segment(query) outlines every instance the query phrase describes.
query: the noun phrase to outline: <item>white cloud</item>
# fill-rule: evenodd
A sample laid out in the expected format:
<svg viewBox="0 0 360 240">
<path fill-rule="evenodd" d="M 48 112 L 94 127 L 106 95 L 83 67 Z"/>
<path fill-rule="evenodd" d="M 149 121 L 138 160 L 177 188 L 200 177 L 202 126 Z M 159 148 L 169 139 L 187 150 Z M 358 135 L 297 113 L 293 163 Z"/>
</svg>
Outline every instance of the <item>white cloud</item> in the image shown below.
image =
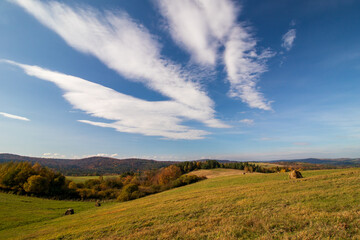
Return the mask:
<svg viewBox="0 0 360 240">
<path fill-rule="evenodd" d="M 280 45 L 288 51 L 293 47 L 294 41 L 296 37 L 296 30 L 294 29 L 290 29 L 288 32 L 283 35 L 282 40 L 282 45 Z"/>
<path fill-rule="evenodd" d="M 26 121 L 30 121 L 30 119 L 28 119 L 28 118 L 15 115 L 7 113 L 1 112 L 0 111 L 0 115 L 1 115 L 8 118 L 19 120 Z"/>
<path fill-rule="evenodd" d="M 230 96 L 235 98 L 239 98 L 246 103 L 252 108 L 257 108 L 265 110 L 271 110 L 271 102 L 265 99 L 256 86 L 256 84 L 261 74 L 267 70 L 266 65 L 266 59 L 274 55 L 268 49 L 259 55 L 256 50 L 256 41 L 250 33 L 250 29 L 235 21 L 240 10 L 232 1 L 226 0 L 189 0 L 177 1 L 157 0 L 160 11 L 167 20 L 169 25 L 169 29 L 172 37 L 178 44 L 189 52 L 194 60 L 200 64 L 212 66 L 217 63 L 219 47 L 224 46 L 225 50 L 223 58 L 228 75 L 228 79 L 231 85 Z"/>
<path fill-rule="evenodd" d="M 137 133 L 149 136 L 160 136 L 171 139 L 199 139 L 203 138 L 210 132 L 194 129 L 181 124 L 185 120 L 195 120 L 210 126 L 218 127 L 219 126 L 227 127 L 213 117 L 213 111 L 200 110 L 192 108 L 184 104 L 174 101 L 159 101 L 153 102 L 147 101 L 123 94 L 98 84 L 76 77 L 44 69 L 40 67 L 21 64 L 12 61 L 4 60 L 6 62 L 17 66 L 21 68 L 29 75 L 54 83 L 64 91 L 64 98 L 73 105 L 74 108 L 81 110 L 92 116 L 113 121 L 109 123 L 84 120 L 78 120 L 80 122 L 102 127 L 106 127 L 113 128 L 120 132 Z"/>
<path fill-rule="evenodd" d="M 254 124 L 254 120 L 252 119 L 244 119 L 240 120 L 240 122 L 248 125 L 253 125 Z"/>
<path fill-rule="evenodd" d="M 169 24 L 169 28 L 171 35 L 175 42 L 176 42 L 187 50 L 195 61 L 204 65 L 214 65 L 216 62 L 217 49 L 228 33 L 234 23 L 236 16 L 236 9 L 230 0 L 188 0 L 176 1 L 158 0 L 157 3 L 162 14 L 167 20 Z"/>
<path fill-rule="evenodd" d="M 195 120 L 203 123 L 209 127 L 229 127 L 215 118 L 214 104 L 200 84 L 194 81 L 193 76 L 179 65 L 161 56 L 161 46 L 145 27 L 137 23 L 124 12 L 101 11 L 88 7 L 71 7 L 61 2 L 33 0 L 8 0 L 22 7 L 44 25 L 52 30 L 65 40 L 67 44 L 79 51 L 96 57 L 111 69 L 131 80 L 141 82 L 150 88 L 170 98 L 168 101 L 151 102 L 125 95 L 108 88 L 71 76 L 46 70 L 38 67 L 18 64 L 30 75 L 53 82 L 65 91 L 64 97 L 76 108 L 80 109 L 93 116 L 111 120 L 111 123 L 85 120 L 78 121 L 97 126 L 114 128 L 119 131 L 176 139 L 201 139 L 209 132 L 190 128 L 181 123 L 185 120 Z M 192 55 L 194 60 L 204 65 L 214 65 L 220 59 L 225 65 L 231 87 L 229 96 L 240 99 L 252 108 L 271 110 L 271 102 L 266 100 L 256 85 L 261 74 L 266 71 L 266 60 L 273 55 L 268 49 L 259 54 L 256 50 L 256 42 L 249 29 L 236 21 L 238 10 L 231 0 L 183 0 L 179 5 L 178 1 L 159 1 L 160 9 L 169 22 L 170 31 L 175 41 L 187 49 Z M 218 52 L 221 46 L 225 47 L 225 51 L 219 55 Z"/>
<path fill-rule="evenodd" d="M 57 153 L 43 153 L 42 157 L 45 158 L 64 158 L 67 156 Z"/>
<path fill-rule="evenodd" d="M 161 46 L 151 34 L 144 27 L 133 20 L 124 12 L 114 12 L 110 11 L 102 12 L 89 7 L 70 7 L 66 4 L 54 1 L 24 0 L 8 0 L 22 7 L 43 24 L 55 32 L 60 36 L 72 47 L 82 52 L 95 56 L 106 65 L 120 74 L 134 81 L 138 81 L 143 83 L 150 88 L 172 99 L 189 107 L 200 111 L 213 112 L 213 102 L 201 88 L 198 84 L 192 81 L 190 74 L 183 71 L 179 65 L 177 65 L 161 56 Z M 212 122 L 211 124 L 221 126 L 219 123 Z"/>
<path fill-rule="evenodd" d="M 97 153 L 99 154 L 93 155 L 88 155 L 83 158 L 88 157 L 95 157 L 93 156 L 98 157 L 106 157 L 115 158 L 119 155 L 115 153 L 115 154 Z"/>
<path fill-rule="evenodd" d="M 246 103 L 252 108 L 256 108 L 266 110 L 271 110 L 271 102 L 265 99 L 262 93 L 259 92 L 256 84 L 261 74 L 267 71 L 266 64 L 266 60 L 274 55 L 271 51 L 267 50 L 258 55 L 255 50 L 256 42 L 245 28 L 240 26 L 238 26 L 233 28 L 229 39 L 225 45 L 224 61 L 225 63 L 228 75 L 228 79 L 231 85 L 230 96 L 241 99 L 242 101 Z"/>
</svg>

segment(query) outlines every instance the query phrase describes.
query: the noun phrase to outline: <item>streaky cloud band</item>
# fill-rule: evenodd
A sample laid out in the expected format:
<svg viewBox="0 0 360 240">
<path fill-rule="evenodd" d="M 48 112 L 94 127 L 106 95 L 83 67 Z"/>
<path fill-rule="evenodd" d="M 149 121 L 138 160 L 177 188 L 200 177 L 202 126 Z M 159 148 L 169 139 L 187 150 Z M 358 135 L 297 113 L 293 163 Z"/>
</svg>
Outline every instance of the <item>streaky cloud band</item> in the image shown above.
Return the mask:
<svg viewBox="0 0 360 240">
<path fill-rule="evenodd" d="M 174 101 L 147 101 L 124 94 L 104 86 L 73 76 L 45 69 L 38 66 L 33 66 L 19 63 L 7 60 L 2 61 L 19 67 L 24 70 L 27 75 L 51 82 L 55 84 L 64 91 L 63 97 L 75 108 L 83 111 L 91 116 L 113 121 L 109 123 L 86 120 L 79 120 L 79 122 L 85 123 L 96 126 L 113 128 L 120 132 L 143 134 L 147 136 L 160 136 L 167 139 L 201 139 L 210 133 L 206 131 L 191 128 L 181 123 L 186 120 L 195 120 L 203 123 L 207 125 L 217 125 L 219 121 L 206 112 L 191 108 L 184 104 Z"/>
<path fill-rule="evenodd" d="M 31 120 L 25 117 L 20 116 L 7 113 L 4 112 L 0 112 L 0 115 L 4 116 L 3 117 L 19 120 L 25 121 L 29 121 Z"/>
</svg>

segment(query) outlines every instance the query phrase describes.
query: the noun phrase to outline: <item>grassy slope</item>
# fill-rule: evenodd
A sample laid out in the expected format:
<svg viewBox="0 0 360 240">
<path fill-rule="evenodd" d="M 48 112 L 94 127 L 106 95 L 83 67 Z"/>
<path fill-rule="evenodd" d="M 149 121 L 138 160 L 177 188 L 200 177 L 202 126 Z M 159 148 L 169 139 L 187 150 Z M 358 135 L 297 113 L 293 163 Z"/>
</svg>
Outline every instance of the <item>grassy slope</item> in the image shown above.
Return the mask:
<svg viewBox="0 0 360 240">
<path fill-rule="evenodd" d="M 8 229 L 32 223 L 42 223 L 51 219 L 57 218 L 63 215 L 66 210 L 71 207 L 76 209 L 76 212 L 80 212 L 86 210 L 90 208 L 94 208 L 94 202 L 85 202 L 63 201 L 51 200 L 45 199 L 14 195 L 12 194 L 0 193 L 0 237 L 1 235 L 1 230 Z"/>
<path fill-rule="evenodd" d="M 189 175 L 206 176 L 204 177 L 210 178 L 221 177 L 237 175 L 244 175 L 242 174 L 246 171 L 234 169 L 227 169 L 219 168 L 217 169 L 204 169 L 193 171 L 187 174 Z M 257 173 L 253 173 L 251 174 L 255 174 Z"/>
<path fill-rule="evenodd" d="M 343 239 L 360 238 L 360 169 L 348 169 L 344 170 L 327 170 L 302 172 L 306 179 L 298 180 L 288 180 L 287 174 L 267 174 L 231 176 L 214 178 L 190 185 L 128 202 L 115 204 L 81 212 L 71 216 L 64 216 L 44 222 L 36 223 L 6 230 L 0 232 L 0 239 L 122 239 L 126 238 L 139 239 L 205 239 L 209 238 L 232 239 L 242 238 L 273 239 L 283 238 L 298 239 L 321 239 L 328 238 Z"/>
<path fill-rule="evenodd" d="M 88 180 L 93 179 L 99 179 L 99 176 L 66 176 L 66 178 L 76 183 L 83 183 Z M 102 177 L 105 179 L 108 178 L 115 178 L 121 175 L 107 175 Z"/>
<path fill-rule="evenodd" d="M 266 168 L 277 167 L 283 167 L 284 165 L 279 164 L 275 163 L 259 162 L 249 162 L 253 164 L 259 165 Z"/>
</svg>

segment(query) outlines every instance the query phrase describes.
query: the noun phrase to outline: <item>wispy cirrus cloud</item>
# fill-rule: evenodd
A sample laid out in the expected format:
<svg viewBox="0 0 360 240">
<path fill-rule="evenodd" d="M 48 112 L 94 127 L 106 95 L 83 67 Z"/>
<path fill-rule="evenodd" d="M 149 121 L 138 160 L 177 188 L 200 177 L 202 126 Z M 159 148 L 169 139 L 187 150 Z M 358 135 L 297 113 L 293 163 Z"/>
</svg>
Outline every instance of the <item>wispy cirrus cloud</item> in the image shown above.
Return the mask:
<svg viewBox="0 0 360 240">
<path fill-rule="evenodd" d="M 174 41 L 187 50 L 195 61 L 199 64 L 213 66 L 217 63 L 219 59 L 224 62 L 228 75 L 228 79 L 231 85 L 230 96 L 235 98 L 239 98 L 251 107 L 266 110 L 271 110 L 271 102 L 266 100 L 259 90 L 256 85 L 261 74 L 267 71 L 266 60 L 274 55 L 270 50 L 266 50 L 259 54 L 256 50 L 257 40 L 251 35 L 251 29 L 236 21 L 240 7 L 236 6 L 231 0 L 193 0 L 175 1 L 157 0 L 160 11 L 168 22 L 169 30 Z M 218 52 L 221 46 L 226 47 L 222 58 Z"/>
<path fill-rule="evenodd" d="M 63 96 L 75 109 L 81 110 L 94 117 L 110 120 L 112 122 L 101 122 L 86 120 L 79 120 L 77 121 L 95 126 L 113 128 L 120 132 L 135 133 L 151 136 L 159 136 L 170 139 L 201 139 L 209 133 L 205 131 L 191 128 L 182 124 L 184 120 L 195 120 L 203 123 L 207 125 L 217 125 L 219 121 L 214 118 L 212 113 L 192 108 L 186 105 L 172 100 L 166 101 L 147 101 L 123 94 L 107 87 L 77 77 L 48 70 L 37 66 L 33 66 L 22 64 L 7 60 L 2 60 L 8 63 L 19 67 L 24 70 L 26 74 L 54 83 L 65 92 Z"/>
<path fill-rule="evenodd" d="M 109 11 L 101 12 L 95 9 L 88 7 L 71 7 L 63 3 L 54 1 L 24 0 L 8 0 L 22 7 L 44 25 L 52 30 L 65 40 L 67 44 L 79 51 L 95 56 L 107 66 L 122 75 L 131 80 L 144 83 L 147 87 L 191 108 L 201 111 L 214 113 L 213 107 L 214 103 L 207 95 L 200 85 L 191 80 L 191 74 L 182 70 L 181 66 L 174 63 L 160 55 L 161 46 L 154 37 L 147 29 L 133 20 L 127 13 L 120 11 Z M 219 122 L 213 121 L 208 124 L 212 127 L 222 127 L 225 125 Z"/>
<path fill-rule="evenodd" d="M 193 60 L 203 65 L 214 65 L 216 62 L 218 48 L 232 27 L 236 18 L 236 9 L 230 1 L 226 0 L 219 1 L 195 0 L 172 1 L 158 0 L 157 2 L 161 13 L 167 20 L 169 26 L 169 30 L 174 41 L 186 49 L 191 55 Z"/>
<path fill-rule="evenodd" d="M 253 125 L 254 124 L 254 120 L 252 119 L 243 119 L 239 121 L 242 123 L 248 125 Z"/>
<path fill-rule="evenodd" d="M 25 121 L 29 121 L 31 120 L 25 117 L 15 115 L 3 112 L 0 112 L 0 115 L 4 116 L 3 117 L 19 120 Z"/>
<path fill-rule="evenodd" d="M 208 132 L 189 128 L 179 123 L 186 119 L 198 120 L 209 127 L 221 128 L 230 127 L 215 118 L 214 103 L 198 83 L 192 79 L 191 73 L 184 71 L 180 66 L 160 55 L 161 46 L 156 39 L 141 25 L 137 23 L 124 12 L 120 11 L 115 12 L 111 11 L 102 12 L 89 7 L 71 7 L 63 3 L 54 1 L 24 0 L 8 0 L 22 7 L 43 24 L 55 32 L 65 40 L 68 45 L 81 52 L 95 56 L 106 65 L 128 79 L 144 83 L 148 87 L 170 98 L 170 101 L 150 102 L 128 96 L 103 87 L 94 87 L 93 83 L 87 81 L 80 84 L 73 76 L 63 75 L 33 66 L 19 64 L 28 74 L 36 76 L 45 80 L 53 81 L 66 92 L 64 96 L 75 107 L 95 116 L 117 121 L 112 123 L 96 122 L 85 120 L 80 120 L 81 122 L 102 127 L 111 127 L 123 132 L 131 132 L 176 139 L 196 139 L 203 138 Z M 59 80 L 61 77 L 70 78 L 69 82 L 74 83 L 71 87 Z M 90 92 L 87 93 L 75 87 L 79 84 Z M 110 95 L 109 99 L 97 95 L 99 88 L 105 97 Z M 90 99 L 94 96 L 100 101 L 95 102 Z M 129 115 L 119 114 L 120 110 Z M 110 109 L 105 103 L 110 104 Z M 92 103 L 93 107 L 86 103 Z M 127 109 L 130 105 L 132 109 Z"/>
<path fill-rule="evenodd" d="M 266 60 L 275 54 L 269 50 L 266 50 L 259 54 L 255 51 L 256 41 L 247 30 L 239 25 L 239 26 L 233 28 L 228 40 L 225 45 L 224 60 L 228 75 L 228 79 L 231 85 L 230 96 L 235 98 L 239 98 L 246 103 L 252 108 L 256 108 L 264 110 L 271 110 L 271 101 L 266 100 L 263 95 L 256 86 L 261 74 L 267 71 Z"/>
<path fill-rule="evenodd" d="M 287 50 L 287 51 L 291 50 L 291 49 L 293 46 L 296 36 L 296 29 L 292 29 L 288 30 L 288 32 L 284 34 L 282 38 L 282 42 L 281 46 Z"/>
</svg>

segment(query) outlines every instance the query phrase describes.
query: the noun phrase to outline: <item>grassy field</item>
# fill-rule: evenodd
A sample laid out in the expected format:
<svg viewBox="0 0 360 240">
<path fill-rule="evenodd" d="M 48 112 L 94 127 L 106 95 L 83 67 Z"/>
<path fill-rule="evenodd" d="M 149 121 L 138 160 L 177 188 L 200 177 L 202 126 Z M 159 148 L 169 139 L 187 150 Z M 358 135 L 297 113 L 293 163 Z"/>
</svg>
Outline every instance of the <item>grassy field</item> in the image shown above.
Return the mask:
<svg viewBox="0 0 360 240">
<path fill-rule="evenodd" d="M 66 176 L 66 178 L 76 183 L 82 183 L 86 181 L 86 180 L 95 179 L 99 179 L 99 176 Z M 115 178 L 121 175 L 106 175 L 102 177 L 105 179 L 108 178 Z"/>
<path fill-rule="evenodd" d="M 93 202 L 86 202 L 62 201 L 52 200 L 30 197 L 13 195 L 13 194 L 0 193 L 0 236 L 1 234 L 1 230 L 7 229 L 11 229 L 17 227 L 34 223 L 43 223 L 49 220 L 56 218 L 61 217 L 68 208 L 72 208 L 76 209 L 77 214 L 78 213 L 95 207 Z"/>
<path fill-rule="evenodd" d="M 77 214 L 69 216 L 61 216 L 51 219 L 31 223 L 17 227 L 10 226 L 0 231 L 0 239 L 240 239 L 360 239 L 360 169 L 339 169 L 335 170 L 303 171 L 304 179 L 298 180 L 289 180 L 287 173 L 237 175 L 212 178 L 193 184 L 128 202 L 112 204 L 98 208 L 87 208 L 87 203 L 82 203 L 83 210 L 79 211 L 72 205 Z M 7 209 L 16 208 L 20 201 L 16 200 L 11 207 L 11 202 Z M 27 212 L 25 208 L 18 213 L 23 213 Z"/>
<path fill-rule="evenodd" d="M 284 165 L 277 164 L 273 163 L 259 162 L 249 162 L 253 164 L 259 165 L 266 168 L 279 167 L 283 167 Z"/>
<path fill-rule="evenodd" d="M 208 178 L 222 177 L 229 176 L 240 175 L 244 175 L 245 171 L 241 170 L 233 169 L 227 169 L 219 168 L 217 169 L 204 169 L 198 170 L 188 173 L 188 175 L 196 175 L 201 177 L 204 176 Z M 258 173 L 246 173 L 249 174 L 260 174 Z"/>
</svg>

